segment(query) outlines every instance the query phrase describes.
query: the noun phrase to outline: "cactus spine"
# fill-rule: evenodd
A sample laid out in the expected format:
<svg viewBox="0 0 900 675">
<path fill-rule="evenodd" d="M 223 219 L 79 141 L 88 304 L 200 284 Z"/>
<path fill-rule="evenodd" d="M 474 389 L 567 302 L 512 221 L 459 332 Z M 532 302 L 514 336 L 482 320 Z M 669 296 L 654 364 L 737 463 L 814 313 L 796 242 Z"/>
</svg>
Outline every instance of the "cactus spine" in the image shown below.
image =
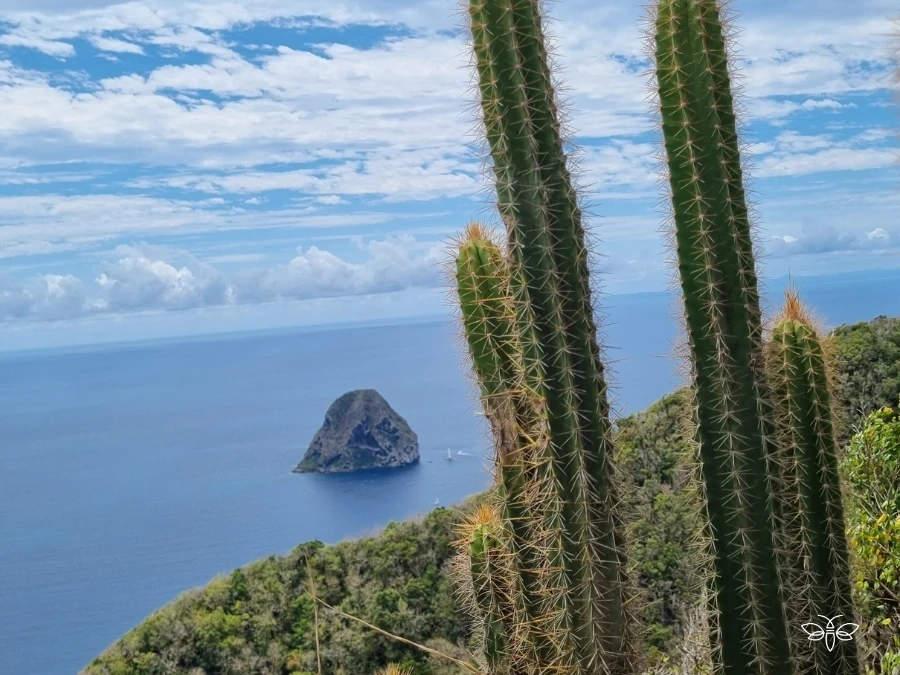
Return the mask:
<svg viewBox="0 0 900 675">
<path fill-rule="evenodd" d="M 779 438 L 779 469 L 781 488 L 794 507 L 784 511 L 791 516 L 782 523 L 787 560 L 794 563 L 788 575 L 786 594 L 789 609 L 796 619 L 792 624 L 798 670 L 824 675 L 858 675 L 860 666 L 854 641 L 840 641 L 828 646 L 824 641 L 810 642 L 802 627 L 803 622 L 820 618 L 845 617 L 837 623 L 851 622 L 853 614 L 847 544 L 841 498 L 834 416 L 830 391 L 830 373 L 826 355 L 813 323 L 794 292 L 787 292 L 784 308 L 774 327 L 768 350 L 769 371 Z"/>
<path fill-rule="evenodd" d="M 522 491 L 537 508 L 529 525 L 532 542 L 521 542 L 522 549 L 536 549 L 535 555 L 544 559 L 539 575 L 546 617 L 536 635 L 544 634 L 559 650 L 552 663 L 541 663 L 540 668 L 563 667 L 573 672 L 624 672 L 629 668 L 631 646 L 624 564 L 612 479 L 609 409 L 590 296 L 586 250 L 581 215 L 566 163 L 538 5 L 535 0 L 470 0 L 469 9 L 473 49 L 485 132 L 492 157 L 499 211 L 507 230 L 510 305 L 515 318 L 516 349 L 521 375 L 508 382 L 505 389 L 528 391 L 527 405 L 535 424 L 525 428 L 532 440 L 523 451 Z M 470 348 L 475 358 L 480 348 L 469 333 Z M 483 394 L 489 392 L 492 383 L 481 382 Z"/>
<path fill-rule="evenodd" d="M 769 469 L 773 447 L 763 388 L 761 330 L 749 222 L 741 184 L 741 172 L 724 39 L 716 0 L 659 0 L 655 20 L 655 55 L 659 102 L 673 208 L 675 246 L 689 339 L 694 387 L 696 432 L 714 570 L 711 587 L 715 611 L 715 656 L 726 675 L 790 674 L 792 661 L 777 564 Z"/>
</svg>

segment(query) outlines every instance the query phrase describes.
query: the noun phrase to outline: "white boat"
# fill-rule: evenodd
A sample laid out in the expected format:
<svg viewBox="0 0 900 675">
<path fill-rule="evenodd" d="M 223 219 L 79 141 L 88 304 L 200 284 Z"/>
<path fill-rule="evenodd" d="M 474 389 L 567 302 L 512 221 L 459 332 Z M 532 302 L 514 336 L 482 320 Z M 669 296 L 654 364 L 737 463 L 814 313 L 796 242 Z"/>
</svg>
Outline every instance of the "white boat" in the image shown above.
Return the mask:
<svg viewBox="0 0 900 675">
<path fill-rule="evenodd" d="M 434 503 L 435 506 L 439 506 L 440 504 L 440 502 L 438 498 L 435 498 Z"/>
<path fill-rule="evenodd" d="M 449 461 L 453 461 L 453 457 L 452 457 L 450 449 L 448 447 L 447 452 L 447 460 Z"/>
</svg>

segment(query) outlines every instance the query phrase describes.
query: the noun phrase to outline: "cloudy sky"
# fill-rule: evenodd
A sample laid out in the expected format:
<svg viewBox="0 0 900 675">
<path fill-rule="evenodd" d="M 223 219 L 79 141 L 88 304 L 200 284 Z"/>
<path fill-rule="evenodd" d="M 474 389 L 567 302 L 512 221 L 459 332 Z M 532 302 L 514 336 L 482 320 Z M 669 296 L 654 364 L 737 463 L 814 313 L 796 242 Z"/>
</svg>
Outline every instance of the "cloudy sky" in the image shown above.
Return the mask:
<svg viewBox="0 0 900 675">
<path fill-rule="evenodd" d="M 115 4 L 104 0 L 5 0 L 0 22 L 0 339 L 16 342 L 51 330 L 67 335 L 146 334 L 444 312 L 441 269 L 447 238 L 473 216 L 493 220 L 478 148 L 465 34 L 457 0 L 246 0 L 241 2 L 160 0 Z M 900 267 L 900 183 L 891 34 L 896 3 L 885 0 L 737 0 L 746 129 L 767 273 L 804 275 Z M 643 1 L 560 0 L 549 5 L 585 193 L 604 258 L 604 288 L 612 294 L 663 289 L 668 279 L 661 239 L 654 123 L 648 109 Z"/>
</svg>

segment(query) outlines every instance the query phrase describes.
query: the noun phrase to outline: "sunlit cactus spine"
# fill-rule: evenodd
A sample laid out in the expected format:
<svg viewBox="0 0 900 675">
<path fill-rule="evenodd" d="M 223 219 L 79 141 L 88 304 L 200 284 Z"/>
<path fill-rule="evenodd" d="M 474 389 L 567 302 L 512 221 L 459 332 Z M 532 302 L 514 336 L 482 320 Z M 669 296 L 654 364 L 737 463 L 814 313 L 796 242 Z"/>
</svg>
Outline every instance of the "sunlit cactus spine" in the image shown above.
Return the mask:
<svg viewBox="0 0 900 675">
<path fill-rule="evenodd" d="M 793 668 L 788 627 L 784 611 L 773 514 L 770 466 L 775 450 L 765 386 L 759 305 L 747 207 L 744 197 L 725 42 L 717 0 L 658 0 L 654 20 L 655 71 L 671 198 L 675 248 L 691 356 L 697 445 L 712 558 L 711 599 L 713 603 L 714 658 L 725 675 L 787 675 Z"/>
<path fill-rule="evenodd" d="M 392 663 L 377 671 L 376 671 L 375 675 L 411 675 L 412 671 L 409 669 L 403 668 L 397 664 Z"/>
<path fill-rule="evenodd" d="M 859 675 L 859 662 L 854 640 L 809 640 L 807 629 L 828 619 L 836 619 L 836 626 L 851 622 L 854 613 L 851 592 L 848 545 L 846 540 L 838 462 L 838 446 L 832 397 L 830 364 L 814 323 L 795 292 L 789 291 L 781 314 L 776 321 L 768 348 L 768 364 L 779 443 L 778 473 L 787 508 L 782 526 L 786 561 L 793 564 L 786 577 L 786 599 L 794 641 L 794 651 L 798 671 L 827 675 Z"/>
<path fill-rule="evenodd" d="M 546 441 L 533 444 L 530 450 L 529 492 L 541 506 L 534 532 L 543 538 L 540 547 L 547 557 L 545 597 L 554 641 L 561 646 L 561 660 L 554 665 L 575 672 L 630 672 L 632 656 L 632 629 L 620 525 L 616 511 L 607 389 L 597 341 L 588 274 L 588 258 L 581 212 L 567 165 L 539 5 L 535 0 L 470 0 L 469 9 L 472 44 L 485 135 L 491 156 L 499 211 L 506 228 L 511 303 L 524 373 L 520 386 L 529 392 L 546 428 Z"/>
</svg>

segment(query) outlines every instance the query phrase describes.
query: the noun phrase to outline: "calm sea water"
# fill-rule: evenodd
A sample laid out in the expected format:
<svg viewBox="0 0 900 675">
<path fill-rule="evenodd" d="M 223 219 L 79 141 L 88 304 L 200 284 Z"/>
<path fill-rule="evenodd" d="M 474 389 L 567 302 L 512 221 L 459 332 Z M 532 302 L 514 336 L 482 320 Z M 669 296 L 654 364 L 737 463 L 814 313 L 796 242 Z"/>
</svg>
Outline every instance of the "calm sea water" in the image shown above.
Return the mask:
<svg viewBox="0 0 900 675">
<path fill-rule="evenodd" d="M 284 332 L 0 356 L 0 673 L 15 675 L 73 675 L 112 641 L 177 594 L 245 563 L 311 539 L 334 542 L 431 509 L 436 500 L 446 506 L 487 487 L 485 431 L 461 368 L 451 325 L 440 323 L 299 333 Z M 333 399 L 349 389 L 376 387 L 419 435 L 422 462 L 413 468 L 343 476 L 296 475 L 291 473 Z M 630 413 L 647 405 L 679 383 L 670 355 L 675 333 L 670 300 L 661 294 L 609 297 L 605 332 L 619 407 Z M 899 296 L 885 292 L 884 280 L 807 284 L 806 297 L 833 324 L 900 312 Z M 455 461 L 445 461 L 448 447 Z"/>
</svg>

